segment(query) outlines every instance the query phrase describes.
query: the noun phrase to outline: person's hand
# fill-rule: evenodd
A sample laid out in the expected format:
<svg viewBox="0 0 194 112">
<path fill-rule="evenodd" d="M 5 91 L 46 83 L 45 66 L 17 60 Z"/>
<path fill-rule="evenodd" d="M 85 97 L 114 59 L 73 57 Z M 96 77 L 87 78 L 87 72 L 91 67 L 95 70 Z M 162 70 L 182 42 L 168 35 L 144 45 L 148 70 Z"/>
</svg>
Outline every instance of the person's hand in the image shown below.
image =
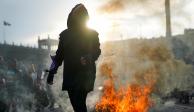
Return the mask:
<svg viewBox="0 0 194 112">
<path fill-rule="evenodd" d="M 87 60 L 83 57 L 81 57 L 80 60 L 81 64 L 85 66 L 87 64 Z"/>
</svg>

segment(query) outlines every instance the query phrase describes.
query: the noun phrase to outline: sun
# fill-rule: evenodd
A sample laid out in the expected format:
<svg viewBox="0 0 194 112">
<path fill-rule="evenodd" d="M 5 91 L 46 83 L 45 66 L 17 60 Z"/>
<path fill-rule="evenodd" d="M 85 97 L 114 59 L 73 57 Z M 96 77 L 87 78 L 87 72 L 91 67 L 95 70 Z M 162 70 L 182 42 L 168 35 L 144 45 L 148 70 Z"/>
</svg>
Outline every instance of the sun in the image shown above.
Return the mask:
<svg viewBox="0 0 194 112">
<path fill-rule="evenodd" d="M 112 22 L 111 24 L 111 21 L 108 19 L 109 18 L 104 15 L 99 15 L 95 14 L 97 15 L 90 15 L 90 18 L 88 22 L 87 23 L 87 27 L 91 28 L 97 31 L 98 31 L 98 32 L 100 35 L 100 39 L 101 41 L 105 41 L 106 39 L 105 34 L 106 36 L 107 32 L 111 29 Z"/>
</svg>

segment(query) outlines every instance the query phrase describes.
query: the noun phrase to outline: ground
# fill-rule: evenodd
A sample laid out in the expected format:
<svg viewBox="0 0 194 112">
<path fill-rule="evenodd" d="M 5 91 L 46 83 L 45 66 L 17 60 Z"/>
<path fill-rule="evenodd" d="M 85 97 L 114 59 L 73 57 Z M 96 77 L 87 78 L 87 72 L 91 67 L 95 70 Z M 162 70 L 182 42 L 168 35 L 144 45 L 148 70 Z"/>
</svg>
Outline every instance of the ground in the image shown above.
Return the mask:
<svg viewBox="0 0 194 112">
<path fill-rule="evenodd" d="M 194 112 L 194 100 L 192 100 L 190 104 L 177 104 L 173 102 L 175 101 L 170 101 L 166 102 L 162 105 L 160 105 L 160 107 L 156 109 L 151 109 L 150 112 Z"/>
</svg>

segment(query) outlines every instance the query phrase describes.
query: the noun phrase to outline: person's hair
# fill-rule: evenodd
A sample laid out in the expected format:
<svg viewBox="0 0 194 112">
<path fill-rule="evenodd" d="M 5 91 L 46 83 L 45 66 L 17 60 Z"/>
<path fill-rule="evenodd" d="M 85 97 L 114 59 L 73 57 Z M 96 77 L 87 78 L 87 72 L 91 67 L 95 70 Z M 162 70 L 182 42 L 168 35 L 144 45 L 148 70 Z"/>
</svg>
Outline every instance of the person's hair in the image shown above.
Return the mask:
<svg viewBox="0 0 194 112">
<path fill-rule="evenodd" d="M 89 15 L 87 10 L 83 4 L 77 4 L 71 11 L 69 14 L 67 21 L 67 27 L 69 28 L 80 27 L 80 25 L 85 25 L 88 19 L 89 19 Z"/>
</svg>

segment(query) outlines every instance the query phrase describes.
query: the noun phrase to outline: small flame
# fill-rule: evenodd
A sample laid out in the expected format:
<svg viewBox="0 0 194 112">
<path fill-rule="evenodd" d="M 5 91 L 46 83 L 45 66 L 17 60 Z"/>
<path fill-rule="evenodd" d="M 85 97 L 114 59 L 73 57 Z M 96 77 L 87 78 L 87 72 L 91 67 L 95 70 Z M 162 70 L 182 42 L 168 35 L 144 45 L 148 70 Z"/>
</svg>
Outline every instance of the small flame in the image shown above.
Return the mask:
<svg viewBox="0 0 194 112">
<path fill-rule="evenodd" d="M 152 105 L 153 104 L 150 98 L 150 95 L 152 91 L 152 88 L 153 84 L 144 85 L 136 84 L 132 84 L 124 86 L 119 86 L 119 88 L 117 90 L 114 86 L 117 78 L 113 77 L 112 69 L 108 64 L 104 64 L 101 68 L 102 73 L 107 75 L 108 79 L 109 80 L 106 80 L 103 89 L 104 87 L 103 91 L 102 96 L 99 102 L 97 102 L 96 107 L 96 112 L 147 112 L 148 110 Z"/>
</svg>

